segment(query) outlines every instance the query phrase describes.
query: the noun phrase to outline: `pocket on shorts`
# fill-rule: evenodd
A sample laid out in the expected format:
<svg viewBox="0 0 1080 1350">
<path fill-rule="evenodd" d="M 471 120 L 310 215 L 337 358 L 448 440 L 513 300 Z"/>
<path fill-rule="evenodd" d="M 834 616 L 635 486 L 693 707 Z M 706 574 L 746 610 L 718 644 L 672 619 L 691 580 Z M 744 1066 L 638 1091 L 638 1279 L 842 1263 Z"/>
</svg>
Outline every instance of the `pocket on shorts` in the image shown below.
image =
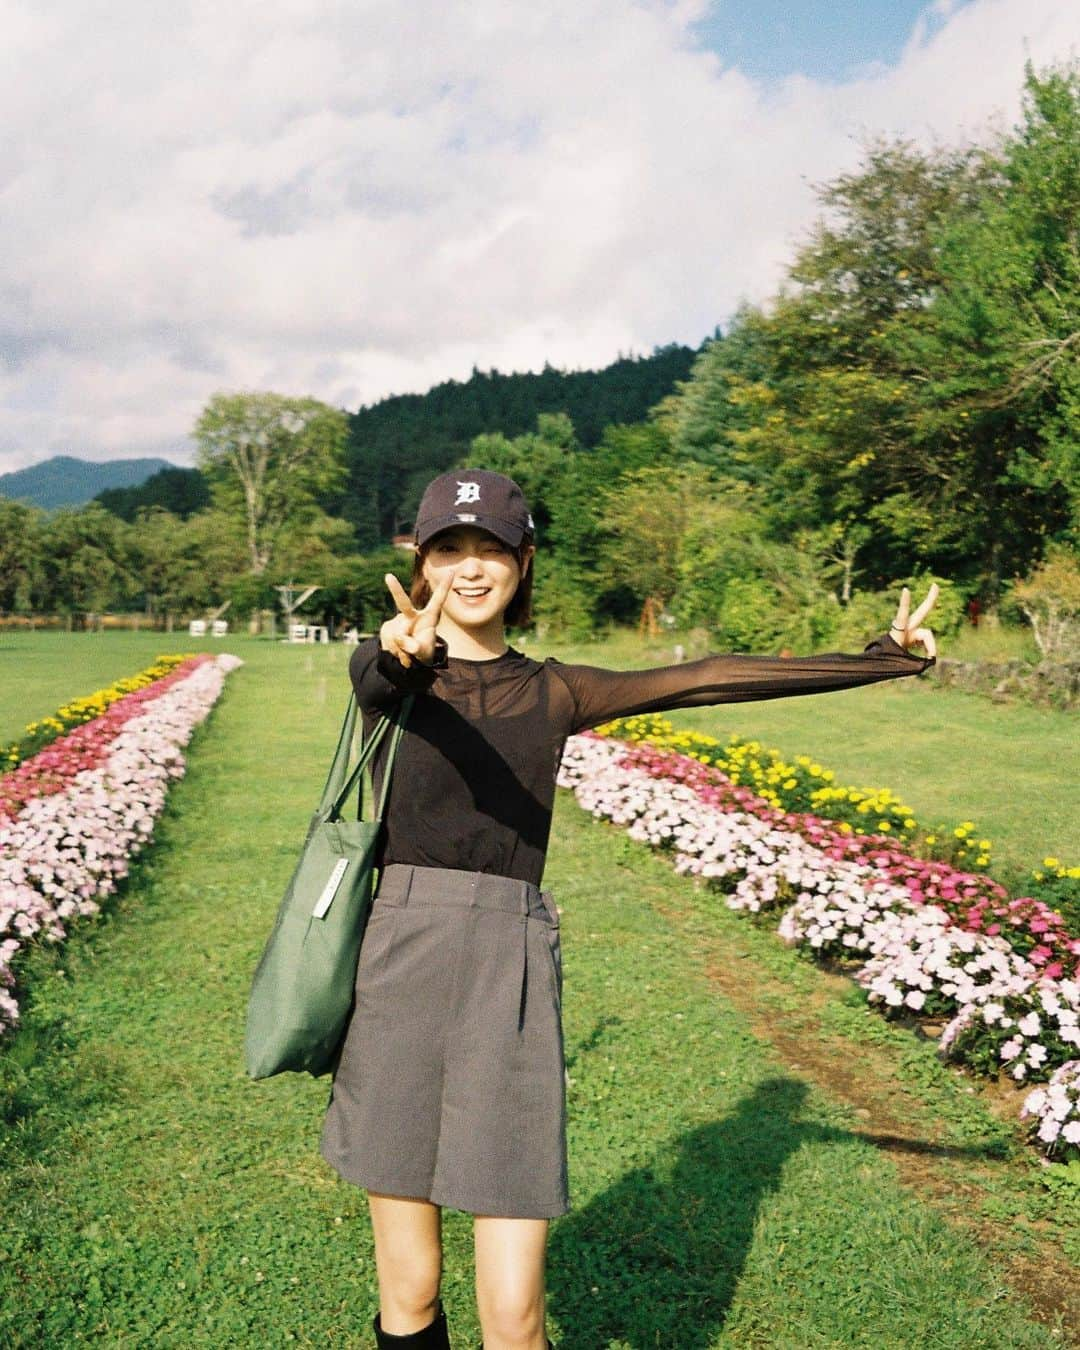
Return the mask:
<svg viewBox="0 0 1080 1350">
<path fill-rule="evenodd" d="M 563 979 L 560 932 L 558 925 L 545 926 L 545 939 L 550 952 L 556 979 L 556 989 L 561 1006 L 563 986 Z"/>
<path fill-rule="evenodd" d="M 559 925 L 560 917 L 551 891 L 540 891 L 539 896 L 550 922 L 556 929 Z"/>
<path fill-rule="evenodd" d="M 361 944 L 357 970 L 356 985 L 370 981 L 383 967 L 393 943 L 397 918 L 401 908 L 379 901 L 373 907 L 369 916 Z"/>
</svg>

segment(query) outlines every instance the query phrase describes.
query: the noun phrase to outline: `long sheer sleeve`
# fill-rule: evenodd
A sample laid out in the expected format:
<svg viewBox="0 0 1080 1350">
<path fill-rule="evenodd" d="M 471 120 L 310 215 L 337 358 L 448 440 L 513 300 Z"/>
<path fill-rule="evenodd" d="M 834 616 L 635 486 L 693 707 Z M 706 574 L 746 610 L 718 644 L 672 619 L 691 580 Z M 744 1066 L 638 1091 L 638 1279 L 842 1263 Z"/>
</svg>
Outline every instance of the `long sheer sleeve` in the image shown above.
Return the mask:
<svg viewBox="0 0 1080 1350">
<path fill-rule="evenodd" d="M 569 687 L 575 704 L 573 733 L 594 727 L 617 717 L 686 707 L 768 699 L 839 690 L 905 676 L 918 675 L 935 663 L 935 659 L 910 654 L 887 635 L 868 644 L 861 654 L 831 653 L 791 658 L 742 654 L 714 654 L 698 660 L 644 670 L 622 671 L 548 660 Z"/>
<path fill-rule="evenodd" d="M 447 644 L 441 636 L 436 638 L 435 658 L 431 666 L 415 661 L 407 667 L 395 656 L 382 648 L 377 636 L 360 643 L 352 653 L 349 663 L 349 675 L 360 708 L 372 710 L 389 710 L 396 706 L 404 696 L 410 693 L 422 693 L 432 686 L 439 670 L 445 668 L 447 661 Z"/>
</svg>

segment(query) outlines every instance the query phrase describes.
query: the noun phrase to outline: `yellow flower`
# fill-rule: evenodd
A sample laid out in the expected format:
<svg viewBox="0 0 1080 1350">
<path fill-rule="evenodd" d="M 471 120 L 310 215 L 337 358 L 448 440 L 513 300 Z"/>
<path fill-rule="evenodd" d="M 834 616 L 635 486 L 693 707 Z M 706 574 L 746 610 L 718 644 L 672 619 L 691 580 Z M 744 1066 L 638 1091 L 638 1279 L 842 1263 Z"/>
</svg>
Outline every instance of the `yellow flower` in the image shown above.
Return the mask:
<svg viewBox="0 0 1080 1350">
<path fill-rule="evenodd" d="M 909 817 L 904 820 L 903 824 L 905 829 L 913 829 L 916 825 L 916 821 L 912 818 Z"/>
<path fill-rule="evenodd" d="M 955 837 L 962 840 L 966 837 L 967 832 L 961 825 L 952 830 Z"/>
<path fill-rule="evenodd" d="M 931 834 L 927 835 L 925 841 L 927 845 L 932 845 L 936 843 L 937 839 L 936 835 Z"/>
<path fill-rule="evenodd" d="M 880 820 L 878 823 L 878 828 L 882 831 L 887 831 L 891 829 L 891 823 L 887 820 Z"/>
<path fill-rule="evenodd" d="M 1059 865 L 1059 860 L 1055 857 L 1045 857 L 1043 861 L 1044 867 L 1051 868 L 1057 868 Z"/>
<path fill-rule="evenodd" d="M 979 847 L 983 850 L 990 850 L 992 846 L 990 841 L 985 839 L 979 841 Z"/>
</svg>

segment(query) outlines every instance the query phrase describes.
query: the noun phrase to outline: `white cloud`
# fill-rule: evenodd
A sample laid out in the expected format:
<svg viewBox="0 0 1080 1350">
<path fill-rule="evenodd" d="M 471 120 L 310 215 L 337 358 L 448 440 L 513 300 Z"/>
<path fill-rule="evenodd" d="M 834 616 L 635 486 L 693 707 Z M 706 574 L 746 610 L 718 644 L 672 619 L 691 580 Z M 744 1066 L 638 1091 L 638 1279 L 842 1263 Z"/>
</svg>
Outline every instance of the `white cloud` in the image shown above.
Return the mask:
<svg viewBox="0 0 1080 1350">
<path fill-rule="evenodd" d="M 696 344 L 743 299 L 766 299 L 816 210 L 811 186 L 855 165 L 861 136 L 876 131 L 955 141 L 1016 120 L 1025 56 L 1040 66 L 1080 48 L 1080 8 L 1069 0 L 933 0 L 894 69 L 872 67 L 842 86 L 799 77 L 765 87 L 691 42 L 706 0 L 550 0 L 546 6 L 507 5 L 501 0 L 243 0 L 223 6 L 200 0 L 7 3 L 0 68 L 0 471 L 63 452 L 98 458 L 158 452 L 185 459 L 187 434 L 206 398 L 218 388 L 270 388 L 351 406 L 481 369 L 595 366 L 672 339 Z"/>
</svg>

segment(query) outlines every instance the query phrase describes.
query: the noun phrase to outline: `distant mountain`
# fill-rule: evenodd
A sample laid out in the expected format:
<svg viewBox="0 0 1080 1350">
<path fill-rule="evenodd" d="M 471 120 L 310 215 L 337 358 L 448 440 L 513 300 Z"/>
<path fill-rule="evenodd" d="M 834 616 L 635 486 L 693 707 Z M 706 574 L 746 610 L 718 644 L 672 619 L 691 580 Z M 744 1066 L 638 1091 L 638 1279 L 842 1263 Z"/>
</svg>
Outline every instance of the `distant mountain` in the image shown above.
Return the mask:
<svg viewBox="0 0 1080 1350">
<path fill-rule="evenodd" d="M 104 489 L 136 486 L 161 469 L 176 467 L 169 461 L 158 457 L 119 459 L 102 462 L 93 462 L 65 455 L 59 455 L 22 469 L 0 475 L 0 496 L 22 499 L 45 509 L 84 504 Z"/>
</svg>

